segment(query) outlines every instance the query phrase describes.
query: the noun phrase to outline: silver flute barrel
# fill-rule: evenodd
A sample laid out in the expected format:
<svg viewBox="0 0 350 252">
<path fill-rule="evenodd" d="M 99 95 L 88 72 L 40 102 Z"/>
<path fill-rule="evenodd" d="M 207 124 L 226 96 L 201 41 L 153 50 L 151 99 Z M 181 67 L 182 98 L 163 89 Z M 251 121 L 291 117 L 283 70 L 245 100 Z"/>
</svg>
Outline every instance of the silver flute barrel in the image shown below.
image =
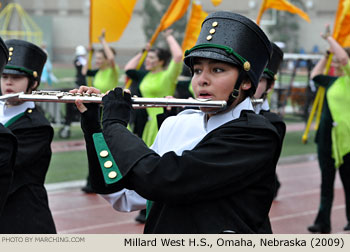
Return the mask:
<svg viewBox="0 0 350 252">
<path fill-rule="evenodd" d="M 48 102 L 70 103 L 74 103 L 78 99 L 82 100 L 85 103 L 102 103 L 103 94 L 75 94 L 67 92 L 53 91 L 33 91 L 32 94 L 26 94 L 22 93 L 10 94 L 0 96 L 0 100 L 8 100 L 13 99 L 23 101 Z M 226 108 L 226 101 L 213 101 L 205 99 L 185 99 L 163 98 L 148 98 L 132 97 L 132 103 L 134 108 L 166 107 L 196 107 L 219 108 Z"/>
</svg>

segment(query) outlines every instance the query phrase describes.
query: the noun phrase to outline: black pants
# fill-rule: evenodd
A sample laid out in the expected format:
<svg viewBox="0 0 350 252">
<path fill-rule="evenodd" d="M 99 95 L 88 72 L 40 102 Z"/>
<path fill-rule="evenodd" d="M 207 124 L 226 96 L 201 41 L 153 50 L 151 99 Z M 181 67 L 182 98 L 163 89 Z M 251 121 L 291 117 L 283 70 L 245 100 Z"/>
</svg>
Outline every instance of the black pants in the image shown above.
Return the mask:
<svg viewBox="0 0 350 252">
<path fill-rule="evenodd" d="M 326 228 L 331 228 L 331 210 L 333 201 L 334 193 L 334 184 L 336 172 L 337 171 L 334 165 L 334 160 L 331 156 L 331 152 L 329 146 L 324 148 L 318 145 L 318 158 L 319 164 L 321 171 L 321 195 L 319 208 L 317 218 L 316 216 L 315 224 L 318 224 Z M 346 216 L 348 223 L 350 223 L 350 153 L 344 156 L 344 161 L 343 165 L 339 168 L 339 172 L 340 176 L 343 186 L 345 194 Z"/>
</svg>

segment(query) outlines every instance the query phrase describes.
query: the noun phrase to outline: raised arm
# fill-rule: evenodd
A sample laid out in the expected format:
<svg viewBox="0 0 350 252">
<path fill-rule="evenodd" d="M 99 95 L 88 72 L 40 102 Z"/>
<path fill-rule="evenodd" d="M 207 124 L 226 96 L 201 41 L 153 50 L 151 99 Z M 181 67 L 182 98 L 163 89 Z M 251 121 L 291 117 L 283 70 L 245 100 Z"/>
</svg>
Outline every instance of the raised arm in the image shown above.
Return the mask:
<svg viewBox="0 0 350 252">
<path fill-rule="evenodd" d="M 312 80 L 315 76 L 323 74 L 327 61 L 328 57 L 328 54 L 326 54 L 325 57 L 324 57 L 320 60 L 319 60 L 312 70 L 310 76 L 310 77 Z"/>
<path fill-rule="evenodd" d="M 327 23 L 326 28 L 326 32 L 323 34 L 321 34 L 321 37 L 326 40 L 329 45 L 329 49 L 327 53 L 324 58 L 323 58 L 316 64 L 311 73 L 311 78 L 313 78 L 318 75 L 323 74 L 323 72 L 327 63 L 328 55 L 329 57 L 329 52 L 334 54 L 336 58 L 340 63 L 343 66 L 347 65 L 348 61 L 349 61 L 349 57 L 345 50 L 342 47 L 331 35 L 329 26 Z"/>
<path fill-rule="evenodd" d="M 103 47 L 103 49 L 106 55 L 107 59 L 112 67 L 114 68 L 115 66 L 115 56 L 112 50 L 109 46 L 105 39 L 105 31 L 103 28 L 101 35 L 100 34 L 99 39 Z"/>
<path fill-rule="evenodd" d="M 151 47 L 150 46 L 148 43 L 145 48 L 140 52 L 138 53 L 132 58 L 127 62 L 124 68 L 125 71 L 129 70 L 136 69 L 142 56 L 144 51 L 146 50 L 149 51 Z"/>
<path fill-rule="evenodd" d="M 329 47 L 330 52 L 332 52 L 340 63 L 343 66 L 347 65 L 348 61 L 349 61 L 349 57 L 345 50 L 342 47 L 333 37 L 329 36 L 326 39 L 329 44 L 330 48 Z"/>
<path fill-rule="evenodd" d="M 181 49 L 181 47 L 172 34 L 172 30 L 170 29 L 163 31 L 163 36 L 164 36 L 169 46 L 172 56 L 173 60 L 177 63 L 181 62 L 183 57 L 182 47 Z"/>
</svg>

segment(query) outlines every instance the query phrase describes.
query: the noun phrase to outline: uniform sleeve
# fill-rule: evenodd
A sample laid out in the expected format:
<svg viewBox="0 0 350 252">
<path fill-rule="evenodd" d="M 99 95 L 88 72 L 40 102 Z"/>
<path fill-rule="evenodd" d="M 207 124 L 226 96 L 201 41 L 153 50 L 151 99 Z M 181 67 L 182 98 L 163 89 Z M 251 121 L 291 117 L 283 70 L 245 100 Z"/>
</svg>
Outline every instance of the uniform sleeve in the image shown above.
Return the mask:
<svg viewBox="0 0 350 252">
<path fill-rule="evenodd" d="M 174 60 L 171 60 L 168 67 L 165 71 L 165 73 L 163 76 L 164 79 L 161 81 L 162 85 L 162 89 L 166 90 L 165 89 L 167 88 L 169 90 L 167 95 L 172 95 L 174 94 L 178 76 L 179 76 L 182 70 L 183 63 L 181 62 L 176 63 Z"/>
<path fill-rule="evenodd" d="M 239 134 L 232 133 L 232 128 L 217 130 L 206 136 L 204 140 L 191 151 L 185 151 L 182 156 L 178 156 L 173 152 L 168 152 L 161 157 L 156 153 L 148 148 L 139 138 L 133 136 L 125 127 L 117 123 L 105 128 L 103 134 L 121 176 L 116 180 L 116 184 L 122 183 L 128 188 L 134 190 L 144 198 L 154 201 L 162 201 L 170 204 L 190 202 L 201 200 L 209 200 L 231 194 L 259 181 L 268 173 L 274 174 L 274 169 L 267 168 L 268 163 L 272 168 L 274 161 L 273 156 L 278 147 L 278 138 L 266 130 L 247 131 Z M 254 158 L 251 157 L 254 152 Z"/>
<path fill-rule="evenodd" d="M 167 69 L 166 68 L 166 73 L 167 79 L 171 80 L 172 81 L 176 81 L 178 76 L 180 75 L 182 69 L 183 63 L 181 62 L 176 63 L 174 60 L 171 60 Z"/>
<path fill-rule="evenodd" d="M 326 88 L 331 84 L 338 78 L 336 77 L 325 75 L 318 75 L 314 77 L 313 80 L 314 81 L 316 85 L 325 87 Z"/>
<path fill-rule="evenodd" d="M 132 70 L 127 70 L 125 73 L 126 75 L 134 81 L 137 81 L 138 82 L 142 80 L 144 76 L 148 73 L 148 71 L 140 70 L 136 70 L 130 69 Z"/>
<path fill-rule="evenodd" d="M 92 77 L 93 77 L 97 74 L 98 70 L 99 69 L 95 70 L 88 70 L 86 75 Z"/>
<path fill-rule="evenodd" d="M 14 136 L 13 136 L 9 134 L 1 134 L 1 131 L 0 134 L 0 216 L 4 205 L 10 186 L 12 179 L 14 160 L 16 152 L 16 149 L 17 145 Z"/>
</svg>

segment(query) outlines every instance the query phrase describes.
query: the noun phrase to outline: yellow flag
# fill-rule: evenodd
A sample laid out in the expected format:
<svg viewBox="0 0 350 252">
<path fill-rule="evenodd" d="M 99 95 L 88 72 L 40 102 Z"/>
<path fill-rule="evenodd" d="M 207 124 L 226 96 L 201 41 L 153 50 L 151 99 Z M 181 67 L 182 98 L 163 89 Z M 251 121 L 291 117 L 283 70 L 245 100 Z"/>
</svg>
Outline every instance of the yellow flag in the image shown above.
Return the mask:
<svg viewBox="0 0 350 252">
<path fill-rule="evenodd" d="M 350 46 L 350 0 L 339 0 L 335 23 L 334 24 L 333 33 L 333 37 L 342 47 Z"/>
<path fill-rule="evenodd" d="M 309 22 L 310 22 L 310 20 L 307 14 L 299 8 L 290 3 L 286 0 L 263 0 L 263 2 L 259 11 L 259 13 L 256 22 L 259 26 L 262 14 L 268 9 L 275 9 L 283 11 L 286 11 L 295 14 L 297 14 L 304 19 Z"/>
<path fill-rule="evenodd" d="M 222 0 L 211 0 L 212 4 L 215 6 L 217 6 L 221 4 Z"/>
<path fill-rule="evenodd" d="M 182 43 L 182 48 L 183 52 L 193 47 L 195 44 L 201 29 L 201 25 L 208 13 L 202 10 L 202 6 L 199 4 L 195 3 L 195 1 L 193 1 L 192 5 L 190 18 L 187 24 L 184 39 Z"/>
<path fill-rule="evenodd" d="M 160 29 L 161 31 L 166 29 L 172 25 L 173 23 L 182 18 L 182 16 L 186 13 L 190 0 L 173 0 L 168 8 L 166 12 L 163 16 L 160 23 Z"/>
<path fill-rule="evenodd" d="M 104 28 L 106 31 L 106 36 L 105 38 L 107 42 L 113 42 L 119 40 L 124 30 L 128 24 L 131 18 L 133 10 L 137 0 L 90 0 L 90 43 L 100 43 L 98 38 Z"/>
</svg>

